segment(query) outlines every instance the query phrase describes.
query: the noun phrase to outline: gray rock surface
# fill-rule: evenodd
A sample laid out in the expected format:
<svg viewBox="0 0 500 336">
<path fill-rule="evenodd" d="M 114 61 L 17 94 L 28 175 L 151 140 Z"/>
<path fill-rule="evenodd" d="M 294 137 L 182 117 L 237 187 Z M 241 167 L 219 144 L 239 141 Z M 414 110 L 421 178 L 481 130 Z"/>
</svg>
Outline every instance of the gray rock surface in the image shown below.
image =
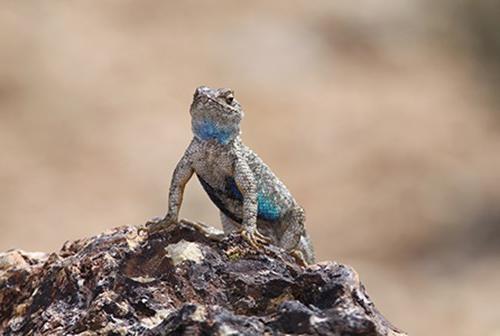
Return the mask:
<svg viewBox="0 0 500 336">
<path fill-rule="evenodd" d="M 350 267 L 332 262 L 318 263 L 305 268 L 296 264 L 295 259 L 278 248 L 270 247 L 264 251 L 256 251 L 236 234 L 223 237 L 219 231 L 184 221 L 180 225 L 147 238 L 135 227 L 120 227 L 93 237 L 66 243 L 58 253 L 32 253 L 16 250 L 0 253 L 0 334 L 6 335 L 212 335 L 312 334 L 323 335 L 405 335 L 394 327 L 377 311 L 359 280 L 357 273 Z"/>
</svg>

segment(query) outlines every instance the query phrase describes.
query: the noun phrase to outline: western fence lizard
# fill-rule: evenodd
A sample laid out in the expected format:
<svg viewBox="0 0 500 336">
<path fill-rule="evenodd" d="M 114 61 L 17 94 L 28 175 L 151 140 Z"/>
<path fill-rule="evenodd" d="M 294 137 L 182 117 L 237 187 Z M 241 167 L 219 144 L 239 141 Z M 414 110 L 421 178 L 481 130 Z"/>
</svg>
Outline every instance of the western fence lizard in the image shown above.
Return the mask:
<svg viewBox="0 0 500 336">
<path fill-rule="evenodd" d="M 177 222 L 185 186 L 194 173 L 212 201 L 219 208 L 222 225 L 225 233 L 237 230 L 256 248 L 270 242 L 297 255 L 308 263 L 314 263 L 313 248 L 304 226 L 304 211 L 298 204 L 286 187 L 273 173 L 270 169 L 251 149 L 244 145 L 240 137 L 240 123 L 244 114 L 241 106 L 235 98 L 232 90 L 224 88 L 216 89 L 202 86 L 196 89 L 190 111 L 192 122 L 193 139 L 175 168 L 170 186 L 168 212 L 164 220 L 154 223 L 147 228 L 150 233 L 157 231 Z"/>
</svg>

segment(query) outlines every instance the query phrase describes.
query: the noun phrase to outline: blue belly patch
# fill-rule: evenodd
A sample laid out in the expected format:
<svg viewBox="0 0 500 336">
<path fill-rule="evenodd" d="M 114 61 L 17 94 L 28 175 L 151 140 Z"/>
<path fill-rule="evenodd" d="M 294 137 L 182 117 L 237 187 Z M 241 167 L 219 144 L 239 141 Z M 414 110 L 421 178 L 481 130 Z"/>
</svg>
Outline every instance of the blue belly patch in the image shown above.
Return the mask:
<svg viewBox="0 0 500 336">
<path fill-rule="evenodd" d="M 197 123 L 194 127 L 194 132 L 200 139 L 205 140 L 211 140 L 213 139 L 217 141 L 222 144 L 227 144 L 233 137 L 233 131 L 230 129 L 225 129 L 219 126 L 214 122 L 210 120 L 204 120 Z"/>
</svg>

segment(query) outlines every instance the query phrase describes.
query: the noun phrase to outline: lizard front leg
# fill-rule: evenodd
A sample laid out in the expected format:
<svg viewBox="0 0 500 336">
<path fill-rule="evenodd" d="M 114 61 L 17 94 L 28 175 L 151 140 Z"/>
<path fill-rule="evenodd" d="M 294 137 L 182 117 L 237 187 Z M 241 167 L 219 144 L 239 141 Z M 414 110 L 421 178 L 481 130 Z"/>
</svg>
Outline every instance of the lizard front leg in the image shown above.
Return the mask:
<svg viewBox="0 0 500 336">
<path fill-rule="evenodd" d="M 173 224 L 177 224 L 178 220 L 179 211 L 182 203 L 185 186 L 192 176 L 194 172 L 191 162 L 189 151 L 187 151 L 178 163 L 173 173 L 169 191 L 168 212 L 164 219 L 160 221 L 150 223 L 147 230 L 149 234 L 151 234 L 162 230 Z"/>
<path fill-rule="evenodd" d="M 256 181 L 250 168 L 244 160 L 237 160 L 235 163 L 235 182 L 243 197 L 243 204 L 242 225 L 243 227 L 240 233 L 244 239 L 248 241 L 252 246 L 258 249 L 262 247 L 262 245 L 270 243 L 270 239 L 261 234 L 257 229 L 257 213 L 258 209 L 257 194 L 257 186 Z"/>
</svg>

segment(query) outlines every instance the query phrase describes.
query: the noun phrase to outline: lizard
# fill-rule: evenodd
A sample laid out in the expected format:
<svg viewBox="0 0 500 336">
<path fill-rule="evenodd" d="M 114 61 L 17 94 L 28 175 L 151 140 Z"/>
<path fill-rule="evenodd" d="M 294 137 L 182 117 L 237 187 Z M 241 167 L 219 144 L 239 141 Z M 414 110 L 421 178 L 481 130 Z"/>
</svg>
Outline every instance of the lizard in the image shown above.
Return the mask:
<svg viewBox="0 0 500 336">
<path fill-rule="evenodd" d="M 287 188 L 258 156 L 242 142 L 240 127 L 244 112 L 239 102 L 235 98 L 233 90 L 226 88 L 212 88 L 200 85 L 195 91 L 190 109 L 193 137 L 184 154 L 177 164 L 172 176 L 169 192 L 168 211 L 163 220 L 151 223 L 146 230 L 151 234 L 178 222 L 179 211 L 182 203 L 185 186 L 195 173 L 207 195 L 220 211 L 220 217 L 224 233 L 238 231 L 253 247 L 260 248 L 269 243 L 276 245 L 294 254 L 301 262 L 314 263 L 314 254 L 311 241 L 305 229 L 305 213 Z"/>
</svg>

